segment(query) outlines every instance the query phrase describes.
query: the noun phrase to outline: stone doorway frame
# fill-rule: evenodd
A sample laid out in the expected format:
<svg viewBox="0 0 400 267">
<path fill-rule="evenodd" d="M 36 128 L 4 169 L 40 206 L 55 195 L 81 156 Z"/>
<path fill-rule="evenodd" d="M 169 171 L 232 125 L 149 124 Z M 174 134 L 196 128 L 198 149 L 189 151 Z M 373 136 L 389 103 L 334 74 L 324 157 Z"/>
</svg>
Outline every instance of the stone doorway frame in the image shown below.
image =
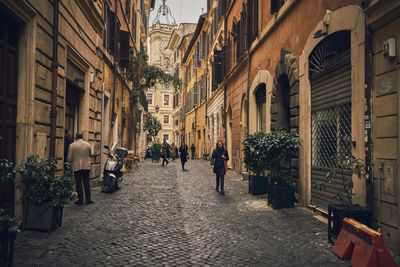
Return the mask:
<svg viewBox="0 0 400 267">
<path fill-rule="evenodd" d="M 257 130 L 257 108 L 255 96 L 255 91 L 261 83 L 265 83 L 266 85 L 266 132 L 270 132 L 271 127 L 270 113 L 271 99 L 272 93 L 273 79 L 269 71 L 260 69 L 256 76 L 254 78 L 250 87 L 248 100 L 249 102 L 249 106 L 248 110 L 249 116 L 247 123 L 248 123 L 248 133 L 251 134 L 255 133 Z"/>
<path fill-rule="evenodd" d="M 308 69 L 309 69 L 308 58 L 312 51 L 325 37 L 314 39 L 314 33 L 321 29 L 327 32 L 326 37 L 335 32 L 343 30 L 349 30 L 351 35 L 351 59 L 352 71 L 351 75 L 352 83 L 352 140 L 356 141 L 357 145 L 353 150 L 353 155 L 358 158 L 365 159 L 364 122 L 364 101 L 365 97 L 364 84 L 365 80 L 364 61 L 365 21 L 363 11 L 360 6 L 352 5 L 347 5 L 334 10 L 327 10 L 325 15 L 310 33 L 299 60 L 299 81 L 300 89 L 299 93 L 300 113 L 301 120 L 299 122 L 299 134 L 302 141 L 302 146 L 300 150 L 299 167 L 300 174 L 299 195 L 299 200 L 301 205 L 306 206 L 310 203 L 311 197 L 311 93 L 311 88 Z M 366 200 L 365 180 L 361 180 L 357 179 L 353 179 L 355 185 L 353 191 L 357 195 L 353 198 L 355 203 L 365 206 Z"/>
<path fill-rule="evenodd" d="M 34 135 L 35 107 L 35 95 L 36 61 L 37 15 L 32 8 L 22 1 L 8 0 L 1 0 L 1 3 L 12 13 L 24 23 L 19 35 L 18 52 L 18 86 L 16 132 L 16 166 L 30 154 L 34 154 L 39 145 L 37 141 L 38 137 Z M 15 181 L 15 199 L 14 203 L 15 209 L 15 216 L 18 220 L 22 218 L 22 206 L 21 195 L 17 189 L 21 177 L 18 174 Z"/>
<path fill-rule="evenodd" d="M 298 62 L 296 56 L 292 51 L 285 47 L 281 48 L 281 56 L 279 60 L 275 69 L 274 81 L 271 99 L 271 108 L 270 112 L 271 124 L 271 130 L 279 130 L 279 106 L 280 104 L 278 95 L 282 92 L 277 91 L 281 88 L 280 77 L 285 74 L 288 78 L 289 83 L 290 101 L 289 107 L 290 111 L 290 132 L 294 132 L 298 133 L 299 129 L 299 67 Z"/>
</svg>

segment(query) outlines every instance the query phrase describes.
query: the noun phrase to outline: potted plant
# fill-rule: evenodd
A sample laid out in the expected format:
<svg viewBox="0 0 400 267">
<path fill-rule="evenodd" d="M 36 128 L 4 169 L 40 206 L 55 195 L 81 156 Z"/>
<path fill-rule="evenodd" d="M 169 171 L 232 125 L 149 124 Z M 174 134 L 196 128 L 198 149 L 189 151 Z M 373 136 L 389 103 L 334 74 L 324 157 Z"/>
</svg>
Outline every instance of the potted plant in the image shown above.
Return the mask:
<svg viewBox="0 0 400 267">
<path fill-rule="evenodd" d="M 18 232 L 19 232 L 20 224 L 16 220 L 16 219 L 11 216 L 4 210 L 0 208 L 0 266 L 11 266 L 13 262 L 14 241 Z"/>
<path fill-rule="evenodd" d="M 153 143 L 151 147 L 152 151 L 152 161 L 155 162 L 159 162 L 161 155 L 161 153 L 162 147 L 160 143 L 156 141 L 156 142 Z"/>
<path fill-rule="evenodd" d="M 268 163 L 265 158 L 266 142 L 266 134 L 263 132 L 256 132 L 258 133 L 248 135 L 244 138 L 243 142 L 244 148 L 244 163 L 249 172 L 249 193 L 254 194 L 264 194 L 268 192 L 268 180 L 266 175 L 266 171 L 268 167 Z"/>
<path fill-rule="evenodd" d="M 269 172 L 269 178 L 271 185 L 271 191 L 268 197 L 274 208 L 289 208 L 294 207 L 294 195 L 295 191 L 294 186 L 294 180 L 291 171 L 291 159 L 298 155 L 301 144 L 299 139 L 296 135 L 284 132 L 272 132 L 267 134 L 265 142 L 265 155 L 264 159 L 268 165 L 267 169 Z"/>
<path fill-rule="evenodd" d="M 33 230 L 43 230 L 49 232 L 57 227 L 61 226 L 63 207 L 67 204 L 74 198 L 73 191 L 73 181 L 69 163 L 66 163 L 61 175 L 57 176 L 55 174 L 57 170 L 57 159 L 43 159 L 39 160 L 37 156 L 30 155 L 27 160 L 22 162 L 18 169 L 22 175 L 22 179 L 19 188 L 22 193 L 22 199 L 24 203 L 23 218 L 23 228 Z"/>
<path fill-rule="evenodd" d="M 0 208 L 0 266 L 11 266 L 13 262 L 14 241 L 19 230 L 20 225 L 7 211 Z M 0 184 L 10 184 L 14 183 L 16 171 L 14 167 L 13 163 L 5 159 L 0 161 Z"/>
<path fill-rule="evenodd" d="M 351 152 L 351 143 L 349 138 L 344 138 L 342 141 L 342 152 L 331 158 L 329 171 L 326 176 L 328 183 L 335 183 L 340 185 L 340 186 L 336 193 L 336 198 L 339 203 L 332 203 L 328 205 L 328 238 L 330 242 L 332 237 L 336 238 L 339 234 L 342 226 L 343 218 L 352 218 L 360 222 L 369 226 L 372 226 L 372 214 L 371 210 L 357 204 L 353 204 L 352 198 L 354 194 L 353 189 L 354 185 L 353 180 L 354 175 L 359 179 L 365 178 L 366 176 L 365 166 L 361 160 L 353 156 Z M 321 182 L 317 182 L 313 185 L 321 190 L 325 189 L 325 183 Z M 349 149 L 343 149 L 347 147 Z"/>
</svg>

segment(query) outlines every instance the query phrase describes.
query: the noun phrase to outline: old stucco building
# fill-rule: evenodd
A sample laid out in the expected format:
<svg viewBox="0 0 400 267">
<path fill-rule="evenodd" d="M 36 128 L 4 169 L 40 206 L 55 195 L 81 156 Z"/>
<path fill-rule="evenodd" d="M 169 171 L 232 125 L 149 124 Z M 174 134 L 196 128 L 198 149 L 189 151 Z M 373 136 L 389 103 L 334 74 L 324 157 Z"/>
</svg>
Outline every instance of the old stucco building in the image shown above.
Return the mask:
<svg viewBox="0 0 400 267">
<path fill-rule="evenodd" d="M 161 142 L 166 139 L 169 144 L 174 137 L 172 114 L 173 116 L 173 102 L 174 90 L 173 86 L 156 83 L 155 85 L 148 89 L 146 93 L 148 104 L 148 109 L 149 113 L 160 121 L 162 128 L 157 136 Z M 149 33 L 150 41 L 150 47 L 149 64 L 159 67 L 166 72 L 172 74 L 174 70 L 172 66 L 173 58 L 173 51 L 168 48 L 167 46 L 173 30 L 177 28 L 177 25 L 162 24 L 158 21 L 152 25 Z"/>
<path fill-rule="evenodd" d="M 1 158 L 6 158 L 18 164 L 30 154 L 38 155 L 42 158 L 57 157 L 60 169 L 64 158 L 64 130 L 83 133 L 84 139 L 92 145 L 91 166 L 91 179 L 100 178 L 102 167 L 101 147 L 106 144 L 120 146 L 127 146 L 127 128 L 124 128 L 124 113 L 129 115 L 129 82 L 124 70 L 129 51 L 137 51 L 140 47 L 140 43 L 145 43 L 147 26 L 147 17 L 155 1 L 131 1 L 127 0 L 97 1 L 82 0 L 72 1 L 56 0 L 52 1 L 10 0 L 0 0 L 1 22 L 1 51 L 7 55 L 1 57 L 0 63 L 2 75 L 1 81 L 2 95 L 0 102 L 3 107 L 0 127 L 1 145 Z M 0 188 L 1 206 L 5 208 L 15 208 L 15 216 L 21 219 L 22 207 L 20 198 L 14 187 Z"/>
<path fill-rule="evenodd" d="M 189 43 L 192 35 L 195 30 L 197 24 L 193 23 L 181 23 L 177 29 L 173 30 L 170 40 L 168 42 L 168 48 L 173 52 L 173 56 L 172 67 L 174 74 L 182 80 L 184 79 L 183 75 L 183 71 L 181 70 L 182 60 L 184 56 L 181 52 L 180 46 L 185 42 Z M 173 137 L 170 143 L 174 143 L 179 146 L 183 140 L 182 138 L 180 126 L 182 122 L 184 117 L 182 105 L 183 97 L 183 90 L 179 90 L 174 92 L 173 101 L 173 107 L 174 111 L 172 115 L 173 125 Z"/>
<path fill-rule="evenodd" d="M 334 182 L 321 191 L 312 185 L 325 179 L 330 157 L 349 152 L 366 163 L 367 179 L 354 178 L 353 202 L 374 210 L 374 226 L 383 232 L 388 246 L 398 249 L 400 240 L 399 225 L 399 162 L 398 120 L 399 42 L 398 23 L 400 14 L 398 1 L 324 0 L 316 2 L 311 0 L 254 0 L 208 0 L 207 12 L 201 31 L 205 34 L 204 41 L 195 33 L 186 51 L 188 56 L 182 69 L 187 92 L 191 91 L 199 80 L 191 77 L 202 72 L 201 65 L 206 64 L 207 95 L 206 112 L 207 153 L 211 152 L 218 138 L 224 140 L 230 156 L 229 167 L 238 172 L 245 172 L 241 142 L 248 133 L 278 131 L 286 131 L 298 134 L 303 144 L 297 158 L 293 160 L 293 173 L 296 178 L 296 198 L 301 205 L 325 212 L 328 204 L 338 202 L 335 197 L 337 186 Z M 196 114 L 197 105 L 192 110 L 191 94 L 186 92 L 181 107 L 190 106 L 185 113 L 185 138 L 191 143 L 200 138 Z M 195 44 L 200 41 L 200 54 L 206 53 L 206 63 L 197 64 Z M 201 51 L 204 42 L 205 52 Z"/>
</svg>

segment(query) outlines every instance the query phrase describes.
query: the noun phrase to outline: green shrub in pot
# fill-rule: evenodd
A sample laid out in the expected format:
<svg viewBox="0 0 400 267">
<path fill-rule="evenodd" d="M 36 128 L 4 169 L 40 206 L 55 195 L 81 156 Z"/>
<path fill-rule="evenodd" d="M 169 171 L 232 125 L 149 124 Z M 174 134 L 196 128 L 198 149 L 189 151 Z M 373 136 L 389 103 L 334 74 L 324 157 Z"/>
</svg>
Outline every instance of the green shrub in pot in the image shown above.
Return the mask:
<svg viewBox="0 0 400 267">
<path fill-rule="evenodd" d="M 266 171 L 268 168 L 268 163 L 265 157 L 266 156 L 265 152 L 267 148 L 266 137 L 267 137 L 266 133 L 262 132 L 258 132 L 254 134 L 250 134 L 245 137 L 243 141 L 244 149 L 244 163 L 249 172 L 249 193 L 254 194 L 263 194 L 268 192 L 268 180 L 266 176 Z"/>
<path fill-rule="evenodd" d="M 57 159 L 39 159 L 39 157 L 35 155 L 30 155 L 26 160 L 22 162 L 18 168 L 18 172 L 22 174 L 22 179 L 19 188 L 22 193 L 22 200 L 38 204 L 46 202 L 52 202 L 52 205 L 56 207 L 63 207 L 67 204 L 74 198 L 73 191 L 73 179 L 70 163 L 65 163 L 64 169 L 61 175 L 56 176 L 57 166 Z"/>
<path fill-rule="evenodd" d="M 17 234 L 20 230 L 20 225 L 18 221 L 13 217 L 9 215 L 13 212 L 11 210 L 7 211 L 0 208 L 0 266 L 11 266 L 13 261 L 14 240 L 15 240 Z M 14 164 L 6 159 L 2 159 L 0 162 L 0 185 L 5 185 L 14 183 L 16 172 Z"/>
<path fill-rule="evenodd" d="M 265 155 L 263 159 L 267 162 L 270 182 L 272 186 L 271 191 L 268 197 L 269 199 L 269 204 L 271 201 L 275 208 L 287 208 L 294 207 L 294 179 L 291 173 L 291 160 L 298 155 L 299 150 L 301 146 L 301 143 L 297 135 L 284 132 L 272 132 L 267 134 L 265 142 Z"/>
</svg>

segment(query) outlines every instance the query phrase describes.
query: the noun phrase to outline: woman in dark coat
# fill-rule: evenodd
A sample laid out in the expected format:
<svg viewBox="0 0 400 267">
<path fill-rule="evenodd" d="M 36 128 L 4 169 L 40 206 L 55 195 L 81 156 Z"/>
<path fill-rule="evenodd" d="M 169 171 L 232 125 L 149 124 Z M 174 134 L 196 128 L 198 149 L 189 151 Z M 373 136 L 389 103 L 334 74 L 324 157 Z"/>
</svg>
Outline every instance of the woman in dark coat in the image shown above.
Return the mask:
<svg viewBox="0 0 400 267">
<path fill-rule="evenodd" d="M 226 173 L 225 165 L 225 161 L 229 161 L 229 156 L 227 151 L 225 149 L 222 141 L 218 141 L 216 149 L 213 151 L 211 159 L 211 166 L 213 170 L 216 175 L 216 191 L 218 192 L 219 188 L 219 184 L 221 184 L 221 194 L 224 194 L 224 176 Z"/>
<path fill-rule="evenodd" d="M 188 152 L 188 146 L 184 143 L 186 142 L 182 142 L 180 147 L 179 149 L 180 155 L 182 166 L 182 170 L 184 170 L 184 166 L 187 160 Z"/>
</svg>

